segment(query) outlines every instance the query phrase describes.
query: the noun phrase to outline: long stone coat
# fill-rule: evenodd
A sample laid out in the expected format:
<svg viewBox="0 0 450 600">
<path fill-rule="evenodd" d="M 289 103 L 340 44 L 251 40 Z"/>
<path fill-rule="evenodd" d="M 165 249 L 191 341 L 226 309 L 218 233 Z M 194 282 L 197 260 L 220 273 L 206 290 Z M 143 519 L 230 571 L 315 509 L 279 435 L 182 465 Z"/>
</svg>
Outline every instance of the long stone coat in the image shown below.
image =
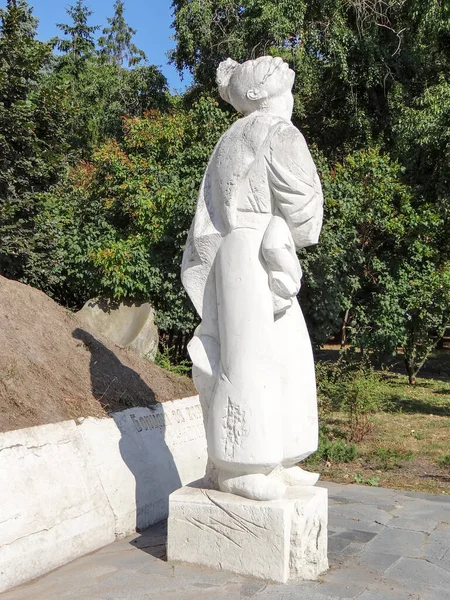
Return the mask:
<svg viewBox="0 0 450 600">
<path fill-rule="evenodd" d="M 218 467 L 243 473 L 268 472 L 278 465 L 291 466 L 316 450 L 318 433 L 316 389 L 311 345 L 301 310 L 296 297 L 300 287 L 301 271 L 295 250 L 317 243 L 322 223 L 323 199 L 319 177 L 303 136 L 291 123 L 270 114 L 256 112 L 235 122 L 219 141 L 209 161 L 199 193 L 196 212 L 189 234 L 183 258 L 182 281 L 202 320 L 189 346 L 195 384 L 203 407 L 209 459 Z"/>
</svg>

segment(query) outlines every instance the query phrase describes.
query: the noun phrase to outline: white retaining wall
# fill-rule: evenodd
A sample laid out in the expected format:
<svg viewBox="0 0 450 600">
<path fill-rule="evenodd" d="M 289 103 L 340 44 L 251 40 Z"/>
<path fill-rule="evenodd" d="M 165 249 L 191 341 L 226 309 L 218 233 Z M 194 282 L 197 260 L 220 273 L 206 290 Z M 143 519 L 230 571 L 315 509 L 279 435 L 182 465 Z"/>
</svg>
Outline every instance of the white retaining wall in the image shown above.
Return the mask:
<svg viewBox="0 0 450 600">
<path fill-rule="evenodd" d="M 183 485 L 204 476 L 206 462 L 206 444 L 198 396 L 157 405 L 150 408 L 135 408 L 113 414 L 111 419 L 88 418 L 0 433 L 0 592 L 22 583 L 94 550 L 168 517 L 168 494 Z"/>
</svg>

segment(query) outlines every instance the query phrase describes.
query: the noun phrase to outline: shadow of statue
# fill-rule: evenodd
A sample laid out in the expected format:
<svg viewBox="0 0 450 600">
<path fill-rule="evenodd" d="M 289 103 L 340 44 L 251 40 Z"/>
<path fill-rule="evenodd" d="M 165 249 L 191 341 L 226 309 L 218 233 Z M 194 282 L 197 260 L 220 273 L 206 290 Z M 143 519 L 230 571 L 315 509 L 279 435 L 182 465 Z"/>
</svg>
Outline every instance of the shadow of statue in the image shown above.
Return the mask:
<svg viewBox="0 0 450 600">
<path fill-rule="evenodd" d="M 123 410 L 124 407 L 145 406 L 156 405 L 155 395 L 153 391 L 134 370 L 125 365 L 100 341 L 84 329 L 76 328 L 72 333 L 73 337 L 81 341 L 84 346 L 90 353 L 90 372 L 92 393 L 107 411 Z"/>
<path fill-rule="evenodd" d="M 90 353 L 90 370 L 92 393 L 108 411 L 120 433 L 119 450 L 124 463 L 135 479 L 135 511 L 130 498 L 131 512 L 124 506 L 113 506 L 117 526 L 117 514 L 121 512 L 121 519 L 139 532 L 166 518 L 168 513 L 169 495 L 181 486 L 181 480 L 171 452 L 165 441 L 166 427 L 166 418 L 161 404 L 156 402 L 154 392 L 141 377 L 138 373 L 121 363 L 117 356 L 91 334 L 79 327 L 72 332 L 73 337 L 81 341 Z M 127 497 L 128 490 L 123 490 L 122 497 Z M 125 476 L 124 485 L 131 485 Z"/>
</svg>

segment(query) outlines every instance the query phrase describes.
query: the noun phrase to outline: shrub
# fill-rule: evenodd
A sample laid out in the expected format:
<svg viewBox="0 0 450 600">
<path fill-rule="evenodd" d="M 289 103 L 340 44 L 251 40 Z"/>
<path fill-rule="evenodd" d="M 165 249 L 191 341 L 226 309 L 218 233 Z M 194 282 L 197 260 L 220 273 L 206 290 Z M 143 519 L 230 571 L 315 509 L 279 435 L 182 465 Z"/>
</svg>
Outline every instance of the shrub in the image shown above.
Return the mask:
<svg viewBox="0 0 450 600">
<path fill-rule="evenodd" d="M 125 118 L 123 136 L 119 141 L 111 139 L 96 148 L 90 160 L 79 163 L 57 190 L 46 196 L 45 223 L 55 224 L 52 277 L 58 278 L 51 295 L 60 303 L 71 306 L 80 306 L 92 296 L 105 296 L 119 301 L 126 298 L 151 301 L 156 310 L 157 323 L 161 331 L 169 333 L 173 331 L 190 335 L 199 320 L 182 287 L 180 276 L 181 261 L 185 242 L 195 209 L 196 198 L 206 164 L 216 142 L 229 124 L 229 118 L 212 99 L 200 98 L 189 110 L 177 105 L 169 112 L 153 110 L 140 117 Z M 175 340 L 169 339 L 169 348 L 175 347 Z"/>
<path fill-rule="evenodd" d="M 192 367 L 192 363 L 187 360 L 182 360 L 177 364 L 173 364 L 172 359 L 173 354 L 173 349 L 166 346 L 164 346 L 162 351 L 158 351 L 158 352 L 154 360 L 155 364 L 167 371 L 181 375 L 190 375 Z"/>
<path fill-rule="evenodd" d="M 332 408 L 346 412 L 350 433 L 350 440 L 355 441 L 360 441 L 370 432 L 371 426 L 369 419 L 370 414 L 390 408 L 392 403 L 386 387 L 382 382 L 381 378 L 367 361 L 351 361 L 344 354 L 334 363 L 317 363 L 316 370 L 319 400 L 319 406 L 325 411 Z"/>
<path fill-rule="evenodd" d="M 351 462 L 358 456 L 358 452 L 355 443 L 348 443 L 343 440 L 336 440 L 329 443 L 326 448 L 326 458 L 331 462 L 342 462 L 346 463 Z"/>
<path fill-rule="evenodd" d="M 355 473 L 354 478 L 356 484 L 362 484 L 366 485 L 375 486 L 375 487 L 379 485 L 379 477 L 375 476 L 368 478 L 362 477 L 359 473 Z"/>
<path fill-rule="evenodd" d="M 326 432 L 326 427 L 321 429 L 319 436 L 319 442 L 318 449 L 314 455 L 308 459 L 308 464 L 315 464 L 321 461 L 325 462 L 344 463 L 349 463 L 356 459 L 358 455 L 358 451 L 356 445 L 353 443 L 348 443 L 344 440 L 340 439 L 336 440 L 330 440 Z"/>
<path fill-rule="evenodd" d="M 396 467 L 401 467 L 404 462 L 411 459 L 413 455 L 412 451 L 404 452 L 399 452 L 395 450 L 387 448 L 382 447 L 377 449 L 374 456 L 376 460 L 376 468 L 383 470 L 390 470 Z"/>
<path fill-rule="evenodd" d="M 438 462 L 439 466 L 447 468 L 450 468 L 450 454 L 447 454 L 439 458 Z"/>
</svg>

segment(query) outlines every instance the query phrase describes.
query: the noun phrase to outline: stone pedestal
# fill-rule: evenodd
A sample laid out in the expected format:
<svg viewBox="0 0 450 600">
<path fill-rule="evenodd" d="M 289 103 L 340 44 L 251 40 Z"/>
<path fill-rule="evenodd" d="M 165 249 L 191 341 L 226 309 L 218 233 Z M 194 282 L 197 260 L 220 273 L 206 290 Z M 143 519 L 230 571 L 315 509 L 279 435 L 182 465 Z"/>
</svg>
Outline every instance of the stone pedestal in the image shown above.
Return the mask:
<svg viewBox="0 0 450 600">
<path fill-rule="evenodd" d="M 327 489 L 315 487 L 290 488 L 283 500 L 268 502 L 258 502 L 218 491 L 199 488 L 193 485 L 181 488 L 170 495 L 169 503 L 168 538 L 168 560 L 199 565 L 281 583 L 301 579 L 314 580 L 328 568 L 327 553 Z"/>
</svg>

